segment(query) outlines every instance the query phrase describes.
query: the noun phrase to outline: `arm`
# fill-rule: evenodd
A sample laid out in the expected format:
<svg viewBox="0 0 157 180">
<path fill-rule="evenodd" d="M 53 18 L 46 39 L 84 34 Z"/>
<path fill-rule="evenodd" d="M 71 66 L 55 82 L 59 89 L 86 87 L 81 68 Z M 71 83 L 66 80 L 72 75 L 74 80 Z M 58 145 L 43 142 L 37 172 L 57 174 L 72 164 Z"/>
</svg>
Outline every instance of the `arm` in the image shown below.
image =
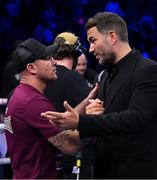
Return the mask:
<svg viewBox="0 0 157 180">
<path fill-rule="evenodd" d="M 43 137 L 47 140 L 54 146 L 62 152 L 66 154 L 72 155 L 79 151 L 81 144 L 78 131 L 70 131 L 72 130 L 66 131 L 62 131 L 57 127 L 55 126 L 53 122 L 50 123 L 46 118 L 40 115 L 42 113 L 41 112 L 49 110 L 50 111 L 56 111 L 54 106 L 44 97 L 39 96 L 41 97 L 33 99 L 33 101 L 29 101 L 29 103 L 25 108 L 25 110 L 22 116 L 27 117 L 26 120 L 28 125 L 37 131 Z M 34 110 L 33 113 L 30 113 L 32 109 Z"/>
<path fill-rule="evenodd" d="M 54 123 L 59 127 L 64 130 L 69 129 L 73 129 L 73 130 L 77 129 L 79 121 L 79 113 L 74 109 L 65 101 L 64 104 L 64 106 L 67 111 L 63 113 L 55 112 L 51 111 L 47 111 L 47 112 L 41 114 L 41 116 L 43 116 L 47 118 L 52 123 Z M 99 114 L 103 112 L 104 110 L 102 101 L 101 101 L 98 99 L 94 100 L 91 100 L 91 105 L 89 105 L 89 108 L 88 113 L 95 114 Z"/>
<path fill-rule="evenodd" d="M 70 129 L 74 130 L 77 129 L 78 124 L 79 120 L 79 113 L 68 104 L 66 100 L 64 103 L 64 106 L 67 111 L 63 113 L 51 111 L 48 111 L 41 113 L 41 116 L 46 117 L 52 124 L 54 123 L 55 125 L 63 130 L 67 130 Z"/>
<path fill-rule="evenodd" d="M 75 131 L 69 130 L 65 130 L 61 132 L 56 135 L 49 138 L 48 137 L 48 141 L 52 144 L 58 149 L 65 154 L 70 155 L 74 155 L 78 152 L 80 151 L 81 145 L 81 144 L 78 131 L 76 129 Z"/>
<path fill-rule="evenodd" d="M 65 113 L 47 112 L 50 116 L 48 117 L 58 126 L 63 129 L 78 129 L 80 133 L 80 137 L 86 138 L 93 136 L 98 136 L 104 134 L 132 134 L 139 133 L 147 124 L 152 122 L 156 117 L 157 107 L 157 103 L 156 99 L 157 95 L 157 66 L 150 67 L 137 74 L 135 87 L 129 100 L 128 104 L 124 110 L 118 112 L 113 112 L 103 115 L 80 115 L 65 102 L 64 105 L 67 110 Z M 116 102 L 117 109 L 122 100 L 123 102 L 123 96 Z"/>
<path fill-rule="evenodd" d="M 85 113 L 85 109 L 88 104 L 89 104 L 89 100 L 95 98 L 97 94 L 99 86 L 98 88 L 98 84 L 96 84 L 94 88 L 93 87 L 93 91 L 92 89 L 91 91 L 87 97 L 78 105 L 75 107 L 75 109 L 78 113 L 83 114 Z"/>
<path fill-rule="evenodd" d="M 78 129 L 80 133 L 81 138 L 89 137 L 92 135 L 98 136 L 107 134 L 111 135 L 116 134 L 126 134 L 124 135 L 141 133 L 143 129 L 148 127 L 152 127 L 156 117 L 157 107 L 157 103 L 156 99 L 157 95 L 157 66 L 153 65 L 148 68 L 143 69 L 137 73 L 134 79 L 134 86 L 132 90 L 131 96 L 128 98 L 129 94 L 125 94 L 125 98 L 123 92 L 126 92 L 127 89 L 124 89 L 121 94 L 117 94 L 118 101 L 116 98 L 112 103 L 112 107 L 116 105 L 117 111 L 111 112 L 107 114 L 103 115 L 96 116 L 88 115 L 80 115 Z M 126 98 L 129 104 L 124 106 L 123 110 L 118 109 L 118 107 L 121 103 Z"/>
</svg>

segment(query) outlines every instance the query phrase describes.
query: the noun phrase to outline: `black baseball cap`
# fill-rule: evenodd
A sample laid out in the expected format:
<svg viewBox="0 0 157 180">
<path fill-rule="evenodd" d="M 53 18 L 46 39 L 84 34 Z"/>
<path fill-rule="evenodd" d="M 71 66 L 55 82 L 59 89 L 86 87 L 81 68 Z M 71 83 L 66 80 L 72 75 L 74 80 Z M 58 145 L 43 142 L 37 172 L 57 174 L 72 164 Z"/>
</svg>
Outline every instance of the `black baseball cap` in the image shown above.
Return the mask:
<svg viewBox="0 0 157 180">
<path fill-rule="evenodd" d="M 30 38 L 26 40 L 19 44 L 18 45 L 13 53 L 13 59 L 16 71 L 19 73 L 23 71 L 26 67 L 28 63 L 31 63 L 38 59 L 46 59 L 46 57 L 50 56 L 54 57 L 53 56 L 57 50 L 59 45 L 58 44 L 54 44 L 49 46 L 46 46 L 40 42 L 33 38 Z"/>
</svg>

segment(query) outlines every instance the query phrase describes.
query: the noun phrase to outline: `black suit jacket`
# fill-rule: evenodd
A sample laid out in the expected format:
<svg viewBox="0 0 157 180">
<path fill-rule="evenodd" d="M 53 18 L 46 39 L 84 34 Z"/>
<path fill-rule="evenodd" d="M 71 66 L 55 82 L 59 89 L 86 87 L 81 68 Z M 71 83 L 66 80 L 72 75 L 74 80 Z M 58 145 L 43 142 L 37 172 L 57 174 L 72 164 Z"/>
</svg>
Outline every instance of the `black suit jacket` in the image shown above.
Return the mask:
<svg viewBox="0 0 157 180">
<path fill-rule="evenodd" d="M 157 63 L 151 60 L 144 59 L 138 51 L 134 50 L 122 59 L 123 65 L 119 71 L 111 82 L 109 87 L 105 90 L 105 84 L 104 84 L 106 76 L 102 79 L 99 95 L 100 99 L 104 100 L 106 110 L 106 114 L 97 116 L 92 116 L 80 115 L 79 128 L 81 138 L 92 136 L 97 136 L 97 142 L 95 164 L 95 178 L 157 178 L 157 102 Z M 102 165 L 99 165 L 101 161 Z"/>
</svg>

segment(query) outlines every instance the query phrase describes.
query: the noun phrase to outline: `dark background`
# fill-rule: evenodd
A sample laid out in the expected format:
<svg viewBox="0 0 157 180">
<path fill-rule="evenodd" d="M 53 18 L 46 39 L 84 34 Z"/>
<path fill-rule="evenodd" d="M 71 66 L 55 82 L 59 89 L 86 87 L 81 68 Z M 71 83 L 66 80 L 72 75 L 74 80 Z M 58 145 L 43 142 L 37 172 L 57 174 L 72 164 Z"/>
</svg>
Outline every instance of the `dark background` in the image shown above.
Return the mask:
<svg viewBox="0 0 157 180">
<path fill-rule="evenodd" d="M 157 36 L 157 9 L 156 11 L 157 4 L 157 0 L 87 0 L 0 0 L 0 76 L 2 79 L 2 74 L 4 67 L 9 59 L 11 53 L 14 47 L 17 40 L 24 40 L 28 38 L 33 37 L 45 44 L 48 45 L 52 43 L 56 35 L 64 31 L 69 31 L 73 32 L 78 36 L 85 47 L 88 48 L 88 43 L 86 40 L 86 33 L 84 27 L 84 25 L 88 18 L 92 16 L 98 12 L 107 11 L 116 12 L 126 20 L 128 26 L 130 46 L 139 49 L 143 53 L 145 57 L 149 57 L 157 61 L 157 42 L 156 44 Z M 100 67 L 92 55 L 89 55 L 89 66 L 99 72 L 100 71 Z"/>
</svg>

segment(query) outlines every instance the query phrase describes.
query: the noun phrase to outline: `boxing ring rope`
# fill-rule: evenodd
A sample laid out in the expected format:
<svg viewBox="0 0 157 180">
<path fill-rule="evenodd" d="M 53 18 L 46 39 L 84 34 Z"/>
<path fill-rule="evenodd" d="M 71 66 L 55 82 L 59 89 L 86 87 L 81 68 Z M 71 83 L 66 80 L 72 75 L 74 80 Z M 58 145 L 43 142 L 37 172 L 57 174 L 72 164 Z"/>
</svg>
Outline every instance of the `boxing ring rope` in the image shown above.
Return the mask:
<svg viewBox="0 0 157 180">
<path fill-rule="evenodd" d="M 5 157 L 7 158 L 0 158 L 0 165 L 10 164 L 11 161 L 9 157 Z M 0 123 L 0 132 L 1 134 L 4 130 L 4 124 L 2 123 Z"/>
<path fill-rule="evenodd" d="M 10 164 L 11 161 L 9 157 L 4 157 L 6 158 L 0 158 L 0 165 Z M 7 98 L 0 98 L 0 105 L 6 105 L 7 103 Z M 4 123 L 0 123 L 0 133 L 3 133 L 4 131 Z"/>
<path fill-rule="evenodd" d="M 9 157 L 4 157 L 6 158 L 0 158 L 0 165 L 10 164 L 11 161 Z M 2 123 L 0 123 L 0 132 L 1 134 L 4 130 L 4 124 Z"/>
<path fill-rule="evenodd" d="M 0 105 L 6 105 L 7 103 L 7 98 L 0 98 Z"/>
<path fill-rule="evenodd" d="M 7 104 L 7 100 L 9 99 L 5 98 L 0 98 L 0 105 L 2 105 L 2 106 Z M 4 123 L 0 123 L 0 132 L 3 132 L 4 130 Z"/>
<path fill-rule="evenodd" d="M 0 123 L 0 133 L 4 131 L 4 123 Z"/>
<path fill-rule="evenodd" d="M 10 164 L 11 161 L 9 157 L 5 157 L 7 158 L 0 158 L 0 165 Z"/>
</svg>

